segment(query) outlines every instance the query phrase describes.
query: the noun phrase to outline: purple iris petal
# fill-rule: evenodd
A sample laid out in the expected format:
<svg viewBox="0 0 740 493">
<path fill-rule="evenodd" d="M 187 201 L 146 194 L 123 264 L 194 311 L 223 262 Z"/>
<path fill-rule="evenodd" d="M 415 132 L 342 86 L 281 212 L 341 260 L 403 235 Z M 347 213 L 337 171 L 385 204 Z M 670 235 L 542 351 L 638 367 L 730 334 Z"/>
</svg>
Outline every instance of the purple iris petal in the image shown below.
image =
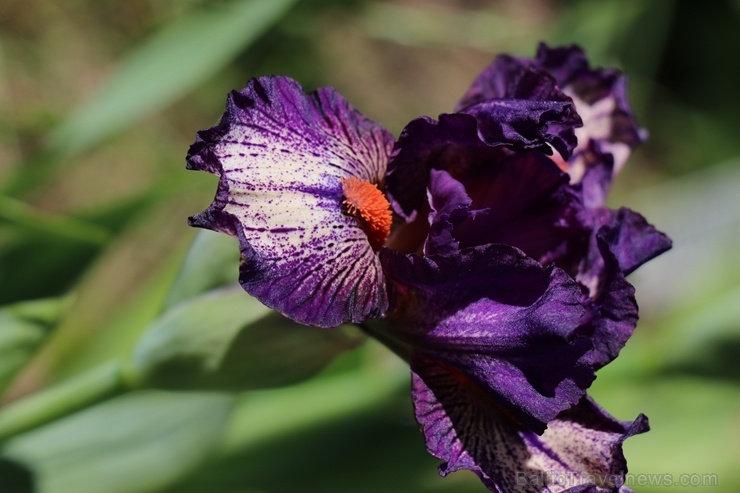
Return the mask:
<svg viewBox="0 0 740 493">
<path fill-rule="evenodd" d="M 428 255 L 437 254 L 448 254 L 455 253 L 459 248 L 459 242 L 453 236 L 453 229 L 467 219 L 475 217 L 476 213 L 470 210 L 471 200 L 462 184 L 453 178 L 446 171 L 433 169 L 430 171 L 429 198 L 431 211 L 429 215 L 430 230 L 424 246 L 424 253 Z"/>
<path fill-rule="evenodd" d="M 588 256 L 584 257 L 576 278 L 589 288 L 591 298 L 589 309 L 593 348 L 586 357 L 595 369 L 601 368 L 615 358 L 631 336 L 637 324 L 638 312 L 634 288 L 624 277 L 644 263 L 672 247 L 670 239 L 651 225 L 640 215 L 623 207 L 617 211 L 602 209 L 594 211 L 595 224 Z"/>
<path fill-rule="evenodd" d="M 594 378 L 592 371 L 581 359 L 592 345 L 578 331 L 584 311 L 582 291 L 568 275 L 555 267 L 546 268 L 514 248 L 503 245 L 486 245 L 447 256 L 430 256 L 404 255 L 386 249 L 380 252 L 392 296 L 390 310 L 385 319 L 374 323 L 373 329 L 410 351 L 412 368 L 421 362 L 431 360 L 463 375 L 482 389 L 502 408 L 532 429 L 543 431 L 546 422 L 578 402 Z"/>
<path fill-rule="evenodd" d="M 425 436 L 427 448 L 431 454 L 442 460 L 439 471 L 442 476 L 461 469 L 468 469 L 477 474 L 489 490 L 499 493 L 600 493 L 621 491 L 627 469 L 621 446 L 625 439 L 648 430 L 647 419 L 641 415 L 633 422 L 619 422 L 586 397 L 548 423 L 547 429 L 540 435 L 520 425 L 474 382 L 430 359 L 419 363 L 412 373 L 412 395 L 416 417 Z"/>
<path fill-rule="evenodd" d="M 546 77 L 540 75 L 541 83 L 533 84 L 534 74 L 546 74 L 556 87 L 548 97 L 552 99 L 564 96 L 571 98 L 584 125 L 574 130 L 579 143 L 571 157 L 557 149 L 566 161 L 561 164 L 571 173 L 575 181 L 580 181 L 587 167 L 600 163 L 595 158 L 609 160 L 612 173 L 608 182 L 595 184 L 604 187 L 599 193 L 605 195 L 611 183 L 611 179 L 620 171 L 631 151 L 646 138 L 646 132 L 638 127 L 627 99 L 626 88 L 626 78 L 619 71 L 612 69 L 592 69 L 583 51 L 577 46 L 551 48 L 544 44 L 540 44 L 535 59 L 517 58 L 504 55 L 497 57 L 491 65 L 484 70 L 458 104 L 459 108 L 484 100 L 514 97 L 524 97 L 528 99 L 540 99 L 546 91 Z M 586 154 L 592 142 L 598 143 L 601 153 Z M 512 96 L 518 93 L 524 96 Z"/>
<path fill-rule="evenodd" d="M 451 234 L 462 248 L 488 243 L 500 243 L 514 246 L 522 250 L 529 256 L 545 264 L 552 262 L 564 251 L 575 257 L 584 253 L 589 230 L 582 220 L 583 210 L 579 195 L 568 182 L 568 177 L 548 157 L 536 152 L 513 154 L 460 178 L 472 200 L 471 206 L 476 212 L 457 222 Z M 433 201 L 438 192 L 432 181 L 429 193 Z M 432 220 L 432 229 L 436 226 Z"/>
<path fill-rule="evenodd" d="M 395 146 L 388 167 L 386 179 L 387 192 L 394 210 L 408 221 L 412 221 L 425 202 L 429 171 L 433 168 L 456 169 L 471 168 L 487 162 L 495 162 L 515 150 L 538 150 L 545 153 L 551 153 L 551 144 L 566 152 L 570 145 L 562 138 L 560 129 L 563 124 L 571 129 L 573 110 L 571 102 L 554 101 L 505 100 L 488 100 L 465 108 L 463 113 L 442 114 L 438 121 L 425 117 L 414 120 L 405 127 Z"/>
<path fill-rule="evenodd" d="M 503 100 L 520 100 L 552 106 L 557 103 L 569 106 L 573 101 L 557 87 L 556 80 L 546 71 L 522 64 L 518 59 L 505 55 L 496 58 L 476 79 L 469 90 L 456 106 L 455 111 L 476 114 L 481 114 L 480 107 L 499 104 Z M 548 122 L 548 132 L 554 136 L 549 142 L 564 156 L 568 156 L 576 146 L 576 139 L 574 128 L 581 126 L 581 120 L 577 112 L 573 111 L 563 117 L 561 121 L 552 120 Z M 488 124 L 484 118 L 481 125 Z M 497 114 L 494 118 L 501 118 Z"/>
<path fill-rule="evenodd" d="M 267 305 L 301 323 L 329 327 L 379 316 L 385 311 L 387 300 L 381 266 L 359 222 L 342 211 L 342 179 L 353 177 L 376 184 L 382 182 L 393 139 L 385 129 L 362 116 L 331 88 L 323 88 L 306 96 L 298 83 L 286 77 L 264 77 L 251 80 L 246 88 L 229 95 L 226 112 L 217 126 L 200 132 L 187 157 L 188 168 L 206 171 L 221 176 L 216 197 L 207 210 L 190 218 L 191 225 L 228 233 L 240 239 L 242 256 L 240 281 L 244 289 Z"/>
<path fill-rule="evenodd" d="M 599 236 L 597 240 L 599 252 L 603 263 L 599 273 L 599 285 L 588 305 L 589 315 L 586 324 L 591 330 L 591 341 L 593 345 L 586 358 L 594 369 L 599 369 L 614 360 L 634 332 L 638 318 L 638 308 L 635 296 L 635 289 L 626 279 L 620 268 L 617 260 L 603 237 Z"/>
</svg>

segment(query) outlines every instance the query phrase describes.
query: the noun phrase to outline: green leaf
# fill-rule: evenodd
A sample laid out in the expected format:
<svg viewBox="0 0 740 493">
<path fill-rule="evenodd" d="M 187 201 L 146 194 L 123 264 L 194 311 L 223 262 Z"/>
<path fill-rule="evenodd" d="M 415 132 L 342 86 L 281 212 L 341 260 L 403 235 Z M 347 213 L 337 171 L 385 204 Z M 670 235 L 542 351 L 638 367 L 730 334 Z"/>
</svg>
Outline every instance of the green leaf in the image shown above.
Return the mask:
<svg viewBox="0 0 740 493">
<path fill-rule="evenodd" d="M 233 399 L 229 396 L 215 393 L 201 394 L 177 394 L 149 391 L 129 394 L 98 405 L 11 440 L 3 449 L 3 458 L 22 464 L 32 472 L 36 480 L 37 490 L 46 493 L 136 493 L 157 491 L 178 480 L 210 456 L 232 407 Z"/>
<path fill-rule="evenodd" d="M 100 90 L 49 136 L 48 149 L 35 162 L 32 172 L 19 173 L 5 188 L 10 194 L 31 186 L 43 178 L 47 169 L 81 152 L 85 151 L 184 96 L 199 84 L 217 72 L 277 21 L 296 0 L 239 0 L 197 9 L 165 27 L 128 54 Z"/>
<path fill-rule="evenodd" d="M 65 150 L 70 155 L 87 149 L 144 117 L 155 112 L 183 96 L 204 80 L 214 74 L 281 17 L 295 0 L 241 0 L 197 10 L 167 26 L 129 54 L 110 78 L 107 84 L 61 127 L 52 134 L 52 146 Z"/>
<path fill-rule="evenodd" d="M 141 384 L 163 389 L 199 389 L 242 390 L 285 385 L 300 381 L 315 374 L 340 353 L 357 345 L 358 338 L 350 335 L 341 328 L 326 330 L 299 325 L 271 310 L 239 289 L 234 288 L 212 292 L 189 300 L 171 309 L 152 325 L 140 341 L 135 351 L 132 364 L 132 378 L 141 380 Z"/>
<path fill-rule="evenodd" d="M 200 230 L 190 247 L 182 267 L 169 293 L 165 306 L 172 307 L 183 300 L 215 288 L 236 282 L 239 263 L 239 249 L 238 242 L 233 238 L 227 235 L 206 230 Z"/>
<path fill-rule="evenodd" d="M 97 226 L 78 219 L 39 212 L 23 202 L 4 196 L 0 196 L 0 221 L 11 224 L 18 228 L 39 234 L 62 238 L 95 245 L 103 245 L 109 238 L 109 232 Z"/>
<path fill-rule="evenodd" d="M 49 336 L 51 328 L 58 323 L 64 311 L 66 300 L 60 298 L 19 303 L 0 308 L 0 395 L 8 387 L 15 377 L 33 357 Z"/>
</svg>

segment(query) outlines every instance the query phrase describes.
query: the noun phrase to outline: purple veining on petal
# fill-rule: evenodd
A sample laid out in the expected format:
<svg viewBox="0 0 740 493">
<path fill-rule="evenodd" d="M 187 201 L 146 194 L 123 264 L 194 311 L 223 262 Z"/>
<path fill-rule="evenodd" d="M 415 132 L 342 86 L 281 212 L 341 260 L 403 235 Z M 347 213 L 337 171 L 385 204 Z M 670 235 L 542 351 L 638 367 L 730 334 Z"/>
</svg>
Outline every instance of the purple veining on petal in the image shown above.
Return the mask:
<svg viewBox="0 0 740 493">
<path fill-rule="evenodd" d="M 488 393 L 495 402 L 518 420 L 535 429 L 544 429 L 544 423 L 577 402 L 594 379 L 593 371 L 580 359 L 592 346 L 578 331 L 584 312 L 581 289 L 567 274 L 556 268 L 545 268 L 516 249 L 502 244 L 461 250 L 456 255 L 423 257 L 382 250 L 381 257 L 391 293 L 392 305 L 385 319 L 374 323 L 374 329 L 410 349 L 412 354 L 439 362 L 465 375 Z"/>
<path fill-rule="evenodd" d="M 595 493 L 616 492 L 623 484 L 627 468 L 622 449 L 623 440 L 648 430 L 647 419 L 641 415 L 633 422 L 619 422 L 586 397 L 548 423 L 548 428 L 540 435 L 520 425 L 472 381 L 436 362 L 428 359 L 418 361 L 412 373 L 412 395 L 416 417 L 422 429 L 429 452 L 443 461 L 438 470 L 442 476 L 461 469 L 468 469 L 478 475 L 488 490 L 499 493 Z"/>
<path fill-rule="evenodd" d="M 242 256 L 240 281 L 244 289 L 272 308 L 301 323 L 329 327 L 382 315 L 387 305 L 382 269 L 358 221 L 353 217 L 342 213 L 342 179 L 352 176 L 381 185 L 393 140 L 391 135 L 379 125 L 365 118 L 331 88 L 323 88 L 306 96 L 298 83 L 286 77 L 263 77 L 251 81 L 245 89 L 229 94 L 226 112 L 217 126 L 200 132 L 187 157 L 188 168 L 207 171 L 220 176 L 216 197 L 207 210 L 190 218 L 191 225 L 225 232 L 240 239 Z"/>
</svg>

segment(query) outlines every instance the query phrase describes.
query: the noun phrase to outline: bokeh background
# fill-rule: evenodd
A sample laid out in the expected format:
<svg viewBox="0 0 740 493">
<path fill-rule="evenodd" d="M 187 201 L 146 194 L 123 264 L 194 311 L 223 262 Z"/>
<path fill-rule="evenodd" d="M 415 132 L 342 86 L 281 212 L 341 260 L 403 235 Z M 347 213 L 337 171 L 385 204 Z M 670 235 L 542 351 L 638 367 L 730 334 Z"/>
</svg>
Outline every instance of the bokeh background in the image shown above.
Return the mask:
<svg viewBox="0 0 740 493">
<path fill-rule="evenodd" d="M 226 92 L 243 86 L 250 77 L 270 73 L 291 75 L 308 88 L 333 85 L 367 116 L 386 125 L 396 135 L 411 118 L 449 111 L 477 74 L 498 52 L 532 56 L 537 42 L 582 44 L 595 65 L 620 67 L 628 73 L 630 95 L 639 123 L 650 131 L 650 140 L 632 156 L 609 202 L 637 210 L 674 239 L 674 249 L 633 274 L 642 313 L 637 332 L 618 359 L 600 373 L 591 393 L 621 420 L 647 413 L 653 430 L 626 443 L 631 474 L 661 476 L 661 484 L 632 487 L 641 492 L 685 491 L 740 492 L 740 173 L 740 3 L 736 0 L 578 0 L 127 0 L 1 0 L 0 5 L 0 306 L 44 299 L 47 341 L 7 390 L 6 403 L 130 353 L 140 335 L 161 310 L 195 232 L 186 226 L 186 217 L 205 208 L 213 196 L 215 177 L 184 171 L 184 156 L 197 130 L 213 125 L 222 113 Z M 372 343 L 339 358 L 318 377 L 292 387 L 240 394 L 139 392 L 9 442 L 0 455 L 0 492 L 114 493 L 477 492 L 486 491 L 472 474 L 462 472 L 440 480 L 413 421 L 405 366 L 380 346 Z"/>
</svg>

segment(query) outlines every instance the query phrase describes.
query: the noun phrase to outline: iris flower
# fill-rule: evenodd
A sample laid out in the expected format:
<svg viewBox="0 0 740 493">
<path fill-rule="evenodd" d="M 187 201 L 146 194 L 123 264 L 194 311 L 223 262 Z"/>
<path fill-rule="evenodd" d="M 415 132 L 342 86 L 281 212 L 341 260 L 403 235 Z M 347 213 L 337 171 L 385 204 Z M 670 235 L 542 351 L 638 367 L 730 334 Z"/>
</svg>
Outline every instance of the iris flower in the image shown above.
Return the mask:
<svg viewBox="0 0 740 493">
<path fill-rule="evenodd" d="M 633 211 L 605 209 L 602 202 L 612 178 L 643 134 L 635 125 L 624 95 L 624 78 L 613 70 L 592 70 L 578 47 L 550 49 L 542 44 L 535 60 L 500 56 L 479 77 L 452 113 L 410 121 L 398 139 L 359 112 L 330 87 L 306 95 L 298 83 L 284 76 L 260 77 L 228 96 L 226 112 L 217 126 L 200 132 L 187 157 L 188 167 L 220 176 L 214 203 L 190 219 L 191 224 L 236 236 L 241 246 L 240 282 L 245 290 L 272 308 L 301 323 L 325 328 L 355 322 L 411 363 L 414 411 L 430 453 L 443 461 L 439 473 L 471 469 L 491 491 L 622 491 L 626 466 L 621 447 L 625 438 L 648 429 L 644 415 L 629 423 L 615 420 L 585 395 L 596 370 L 613 359 L 634 330 L 638 314 L 633 290 L 624 276 L 671 245 L 669 240 Z"/>
</svg>

